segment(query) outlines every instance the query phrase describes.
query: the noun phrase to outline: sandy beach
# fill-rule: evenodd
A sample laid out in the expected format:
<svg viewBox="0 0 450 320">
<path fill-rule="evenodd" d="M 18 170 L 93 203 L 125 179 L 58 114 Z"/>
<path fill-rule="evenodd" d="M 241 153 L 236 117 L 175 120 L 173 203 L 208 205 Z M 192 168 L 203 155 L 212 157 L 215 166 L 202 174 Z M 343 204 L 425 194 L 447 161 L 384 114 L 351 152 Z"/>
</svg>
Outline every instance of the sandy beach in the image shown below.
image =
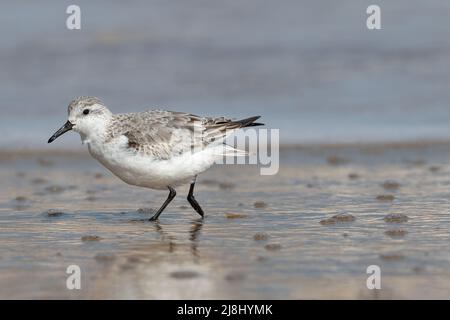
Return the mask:
<svg viewBox="0 0 450 320">
<path fill-rule="evenodd" d="M 274 176 L 260 176 L 258 166 L 239 165 L 216 166 L 198 179 L 197 198 L 207 213 L 202 222 L 184 198 L 188 188 L 180 188 L 177 197 L 157 223 L 146 221 L 166 197 L 165 192 L 147 190 L 126 185 L 104 169 L 84 151 L 5 151 L 0 154 L 0 287 L 0 299 L 64 298 L 125 299 L 260 299 L 337 299 L 424 298 L 448 299 L 450 295 L 449 198 L 450 172 L 450 143 L 412 143 L 408 144 L 373 145 L 286 146 L 280 150 L 280 172 Z M 68 290 L 66 268 L 71 264 L 79 265 L 82 275 L 82 290 Z M 380 265 L 382 276 L 382 290 L 368 290 L 366 268 L 370 265 Z"/>
</svg>

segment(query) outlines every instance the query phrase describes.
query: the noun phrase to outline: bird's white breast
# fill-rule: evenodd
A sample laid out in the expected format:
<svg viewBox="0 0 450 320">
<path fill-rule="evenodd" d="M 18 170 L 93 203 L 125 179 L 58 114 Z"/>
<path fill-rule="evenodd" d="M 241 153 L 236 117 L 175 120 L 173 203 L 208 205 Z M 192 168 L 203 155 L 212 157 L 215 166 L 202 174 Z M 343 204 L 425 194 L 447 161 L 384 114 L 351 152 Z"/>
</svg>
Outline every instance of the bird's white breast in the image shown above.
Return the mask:
<svg viewBox="0 0 450 320">
<path fill-rule="evenodd" d="M 128 184 L 156 189 L 165 189 L 169 186 L 175 186 L 191 182 L 194 177 L 212 166 L 217 156 L 217 151 L 213 148 L 208 148 L 194 153 L 188 152 L 178 155 L 166 160 L 157 159 L 151 155 L 147 155 L 143 153 L 137 153 L 128 148 L 128 140 L 125 136 L 121 136 L 107 143 L 103 142 L 91 141 L 87 142 L 90 154 L 112 172 L 122 180 Z"/>
</svg>

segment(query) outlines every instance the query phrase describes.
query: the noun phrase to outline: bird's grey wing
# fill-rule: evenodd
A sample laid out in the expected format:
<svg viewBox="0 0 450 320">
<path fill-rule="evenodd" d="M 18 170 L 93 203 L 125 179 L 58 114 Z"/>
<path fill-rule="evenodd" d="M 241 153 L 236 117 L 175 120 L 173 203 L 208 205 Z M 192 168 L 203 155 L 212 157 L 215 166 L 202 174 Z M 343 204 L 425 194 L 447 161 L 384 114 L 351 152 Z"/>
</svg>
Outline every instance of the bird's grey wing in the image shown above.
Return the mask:
<svg viewBox="0 0 450 320">
<path fill-rule="evenodd" d="M 197 137 L 193 132 L 201 130 L 202 118 L 197 116 L 179 112 L 154 110 L 139 113 L 119 114 L 115 115 L 107 133 L 107 141 L 124 135 L 128 140 L 128 148 L 138 153 L 142 153 L 153 156 L 159 159 L 166 159 L 170 158 L 174 155 L 180 154 L 195 147 L 197 145 L 201 145 L 201 137 Z"/>
<path fill-rule="evenodd" d="M 210 118 L 201 117 L 191 114 L 178 112 L 155 110 L 145 112 L 124 114 L 115 115 L 108 131 L 108 135 L 110 139 L 123 135 L 128 138 L 128 148 L 137 152 L 151 155 L 159 159 L 167 159 L 191 150 L 200 150 L 205 147 L 214 142 L 220 142 L 226 135 L 228 131 L 238 128 L 242 126 L 240 122 L 234 122 L 230 119 L 223 117 Z"/>
</svg>

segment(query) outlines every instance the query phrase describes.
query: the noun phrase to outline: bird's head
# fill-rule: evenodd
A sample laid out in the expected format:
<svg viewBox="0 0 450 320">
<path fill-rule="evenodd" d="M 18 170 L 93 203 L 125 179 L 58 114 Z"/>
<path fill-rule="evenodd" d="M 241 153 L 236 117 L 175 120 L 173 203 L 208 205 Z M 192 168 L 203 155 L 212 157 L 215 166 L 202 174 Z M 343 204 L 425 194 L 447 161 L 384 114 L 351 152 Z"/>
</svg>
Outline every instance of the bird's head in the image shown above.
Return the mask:
<svg viewBox="0 0 450 320">
<path fill-rule="evenodd" d="M 68 131 L 73 130 L 79 133 L 83 140 L 102 130 L 109 119 L 111 118 L 112 114 L 99 98 L 83 96 L 72 101 L 68 107 L 68 121 L 58 130 L 55 133 L 47 142 L 50 143 L 63 134 Z"/>
</svg>

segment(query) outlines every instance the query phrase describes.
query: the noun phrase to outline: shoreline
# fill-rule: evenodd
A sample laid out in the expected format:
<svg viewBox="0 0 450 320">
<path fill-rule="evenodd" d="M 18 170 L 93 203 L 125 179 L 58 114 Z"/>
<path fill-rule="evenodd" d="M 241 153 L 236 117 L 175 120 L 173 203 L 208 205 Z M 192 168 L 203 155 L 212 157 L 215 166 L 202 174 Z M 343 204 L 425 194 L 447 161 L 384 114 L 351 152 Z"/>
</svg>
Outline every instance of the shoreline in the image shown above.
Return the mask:
<svg viewBox="0 0 450 320">
<path fill-rule="evenodd" d="M 372 142 L 354 142 L 332 143 L 306 143 L 280 144 L 280 151 L 298 151 L 302 150 L 306 151 L 325 150 L 353 149 L 374 150 L 387 150 L 392 149 L 396 150 L 401 149 L 408 150 L 421 149 L 433 147 L 450 147 L 450 139 L 448 140 L 420 140 L 412 141 Z M 68 149 L 60 148 L 47 150 L 34 148 L 0 149 L 0 160 L 11 158 L 20 158 L 32 156 L 47 156 L 70 157 L 75 157 L 84 158 L 85 156 L 89 156 L 87 149 L 82 146 L 78 149 Z"/>
</svg>

